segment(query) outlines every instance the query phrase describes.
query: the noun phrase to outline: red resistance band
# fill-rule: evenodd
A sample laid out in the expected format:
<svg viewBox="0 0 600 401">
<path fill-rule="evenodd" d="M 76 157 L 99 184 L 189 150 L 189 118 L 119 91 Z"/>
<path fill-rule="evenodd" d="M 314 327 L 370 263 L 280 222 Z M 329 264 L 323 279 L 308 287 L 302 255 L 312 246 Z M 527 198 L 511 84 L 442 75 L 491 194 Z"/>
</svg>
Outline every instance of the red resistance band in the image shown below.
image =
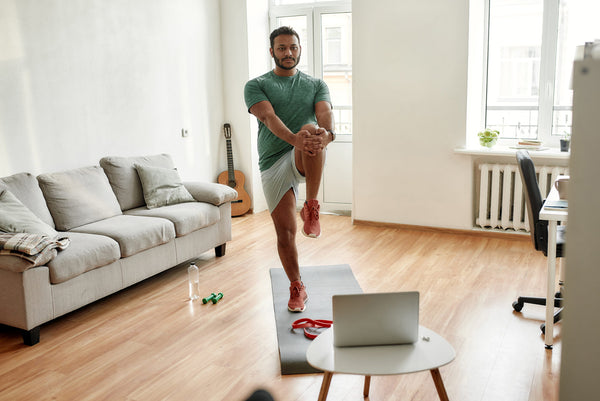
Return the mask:
<svg viewBox="0 0 600 401">
<path fill-rule="evenodd" d="M 292 323 L 292 329 L 304 329 L 304 335 L 308 338 L 312 340 L 318 336 L 317 330 L 310 330 L 311 328 L 315 329 L 326 328 L 330 328 L 333 322 L 331 320 L 315 319 L 303 318 L 297 320 Z"/>
</svg>

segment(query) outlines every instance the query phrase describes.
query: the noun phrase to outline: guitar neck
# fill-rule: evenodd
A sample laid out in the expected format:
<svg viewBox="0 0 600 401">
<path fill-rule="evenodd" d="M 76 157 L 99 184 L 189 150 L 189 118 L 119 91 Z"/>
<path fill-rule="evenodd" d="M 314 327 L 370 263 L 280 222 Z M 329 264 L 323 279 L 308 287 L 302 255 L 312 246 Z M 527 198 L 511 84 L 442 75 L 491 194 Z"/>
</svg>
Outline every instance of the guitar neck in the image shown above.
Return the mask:
<svg viewBox="0 0 600 401">
<path fill-rule="evenodd" d="M 234 168 L 233 155 L 231 141 L 230 139 L 226 139 L 227 150 L 228 164 L 228 175 L 229 185 L 233 187 L 235 187 L 235 179 Z"/>
</svg>

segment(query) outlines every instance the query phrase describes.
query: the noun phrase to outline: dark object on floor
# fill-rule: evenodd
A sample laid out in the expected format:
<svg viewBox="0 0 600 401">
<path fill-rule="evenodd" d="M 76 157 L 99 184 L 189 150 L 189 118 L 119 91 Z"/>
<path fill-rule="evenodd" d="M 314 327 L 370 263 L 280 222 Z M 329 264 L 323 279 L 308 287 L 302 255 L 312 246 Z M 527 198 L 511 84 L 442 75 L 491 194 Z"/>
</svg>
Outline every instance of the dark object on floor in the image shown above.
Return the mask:
<svg viewBox="0 0 600 401">
<path fill-rule="evenodd" d="M 250 397 L 245 400 L 247 401 L 274 401 L 274 399 L 269 392 L 265 390 L 260 389 L 256 391 L 250 396 Z"/>
</svg>

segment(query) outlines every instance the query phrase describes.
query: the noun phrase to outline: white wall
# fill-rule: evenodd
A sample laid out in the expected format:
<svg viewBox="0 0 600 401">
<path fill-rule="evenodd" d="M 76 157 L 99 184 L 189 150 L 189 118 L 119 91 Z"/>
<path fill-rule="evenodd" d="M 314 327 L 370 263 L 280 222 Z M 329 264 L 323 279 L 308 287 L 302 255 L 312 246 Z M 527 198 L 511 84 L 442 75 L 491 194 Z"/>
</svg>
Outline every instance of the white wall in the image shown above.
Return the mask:
<svg viewBox="0 0 600 401">
<path fill-rule="evenodd" d="M 224 110 L 228 121 L 232 126 L 232 144 L 235 169 L 240 170 L 246 177 L 245 189 L 252 201 L 253 211 L 258 212 L 267 208 L 262 188 L 258 166 L 257 137 L 258 125 L 255 117 L 249 114 L 245 105 L 243 93 L 245 84 L 248 80 L 264 73 L 270 69 L 269 44 L 268 0 L 223 0 L 221 4 L 222 26 L 222 46 L 224 102 Z M 221 154 L 225 154 L 224 144 Z"/>
<path fill-rule="evenodd" d="M 124 0 L 114 1 L 92 0 L 52 0 L 46 1 L 0 0 L 0 177 L 26 170 L 34 174 L 96 164 L 101 157 L 108 155 L 144 155 L 162 152 L 171 153 L 183 179 L 199 178 L 213 181 L 225 162 L 215 157 L 221 150 L 222 137 L 219 132 L 223 122 L 223 97 L 220 48 L 219 0 Z M 181 138 L 181 128 L 188 129 L 189 137 Z"/>
<path fill-rule="evenodd" d="M 353 0 L 353 93 L 354 145 L 353 168 L 354 194 L 353 217 L 361 220 L 466 229 L 472 228 L 472 178 L 470 158 L 454 154 L 453 149 L 465 145 L 467 79 L 468 19 L 468 0 L 451 1 L 437 0 L 422 2 L 401 2 L 394 0 Z"/>
</svg>

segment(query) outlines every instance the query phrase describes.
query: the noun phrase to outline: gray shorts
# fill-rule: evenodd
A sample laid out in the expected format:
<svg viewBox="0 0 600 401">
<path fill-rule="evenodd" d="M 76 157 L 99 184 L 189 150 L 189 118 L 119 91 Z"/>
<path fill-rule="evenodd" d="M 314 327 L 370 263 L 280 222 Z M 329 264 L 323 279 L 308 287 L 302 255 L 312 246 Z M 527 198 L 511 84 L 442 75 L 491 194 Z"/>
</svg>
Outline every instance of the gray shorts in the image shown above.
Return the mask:
<svg viewBox="0 0 600 401">
<path fill-rule="evenodd" d="M 288 153 L 282 156 L 275 164 L 265 171 L 261 172 L 261 177 L 263 189 L 270 213 L 272 213 L 279 203 L 284 195 L 291 188 L 294 192 L 296 199 L 298 196 L 298 190 L 299 184 L 305 182 L 305 178 L 298 171 L 295 164 L 295 149 L 291 149 Z"/>
</svg>

